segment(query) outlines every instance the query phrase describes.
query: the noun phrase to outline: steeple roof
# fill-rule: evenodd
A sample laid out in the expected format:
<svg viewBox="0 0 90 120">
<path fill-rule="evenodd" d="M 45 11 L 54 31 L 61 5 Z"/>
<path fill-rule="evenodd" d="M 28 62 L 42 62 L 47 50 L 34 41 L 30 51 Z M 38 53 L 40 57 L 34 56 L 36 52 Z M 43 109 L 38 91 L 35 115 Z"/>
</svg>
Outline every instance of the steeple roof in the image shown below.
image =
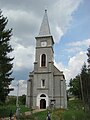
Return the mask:
<svg viewBox="0 0 90 120">
<path fill-rule="evenodd" d="M 38 37 L 47 36 L 51 36 L 49 24 L 48 20 L 47 11 L 46 9 L 44 15 L 42 22 L 39 33 Z"/>
</svg>

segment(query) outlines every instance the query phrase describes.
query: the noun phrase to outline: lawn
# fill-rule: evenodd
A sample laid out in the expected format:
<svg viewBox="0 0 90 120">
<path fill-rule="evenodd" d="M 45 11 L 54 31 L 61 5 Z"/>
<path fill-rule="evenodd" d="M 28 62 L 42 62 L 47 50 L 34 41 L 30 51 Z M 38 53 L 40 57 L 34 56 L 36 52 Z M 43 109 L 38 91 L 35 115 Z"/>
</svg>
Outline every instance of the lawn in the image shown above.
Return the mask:
<svg viewBox="0 0 90 120">
<path fill-rule="evenodd" d="M 12 113 L 15 114 L 16 112 L 16 106 L 14 105 L 0 105 L 0 118 L 3 117 L 8 117 L 10 113 L 11 109 L 12 111 Z M 30 110 L 31 109 L 26 108 L 25 105 L 20 105 L 20 113 L 23 113 Z"/>
<path fill-rule="evenodd" d="M 68 102 L 68 109 L 67 110 L 59 109 L 53 111 L 53 116 L 52 114 L 53 118 L 52 120 L 56 120 L 54 119 L 61 120 L 90 120 L 90 116 L 88 112 L 87 114 L 83 109 L 83 105 L 81 101 L 77 100 L 72 100 Z"/>
<path fill-rule="evenodd" d="M 90 116 L 88 112 L 87 114 L 82 108 L 83 108 L 83 105 L 81 101 L 77 100 L 72 100 L 68 102 L 68 108 L 67 110 L 61 109 L 56 109 L 52 111 L 50 111 L 51 113 L 52 120 L 90 120 Z M 29 111 L 31 110 L 27 108 L 23 105 L 21 105 L 20 108 L 20 114 L 21 112 L 20 120 L 45 120 L 47 115 L 47 110 L 40 112 L 30 114 L 32 115 L 26 116 L 25 117 L 25 112 L 28 111 Z M 2 105 L 4 106 L 0 106 L 0 117 L 4 117 L 2 116 L 6 117 L 4 116 L 8 117 L 10 113 L 10 110 L 12 110 L 14 114 L 16 111 L 16 106 L 14 105 Z"/>
<path fill-rule="evenodd" d="M 35 113 L 31 113 L 33 114 L 29 116 L 25 116 L 25 115 L 24 113 L 21 117 L 20 115 L 20 120 L 46 120 L 47 112 L 47 110 L 44 111 Z"/>
<path fill-rule="evenodd" d="M 52 111 L 50 111 L 51 113 L 52 120 L 90 120 L 90 116 L 88 112 L 87 114 L 82 108 L 83 108 L 83 105 L 81 101 L 77 100 L 72 100 L 68 102 L 68 109 L 67 110 L 61 109 L 56 109 Z M 27 120 L 30 120 L 28 119 L 33 120 L 45 120 L 47 115 L 47 111 L 42 111 L 44 112 L 35 113 L 30 116 L 28 116 Z"/>
</svg>

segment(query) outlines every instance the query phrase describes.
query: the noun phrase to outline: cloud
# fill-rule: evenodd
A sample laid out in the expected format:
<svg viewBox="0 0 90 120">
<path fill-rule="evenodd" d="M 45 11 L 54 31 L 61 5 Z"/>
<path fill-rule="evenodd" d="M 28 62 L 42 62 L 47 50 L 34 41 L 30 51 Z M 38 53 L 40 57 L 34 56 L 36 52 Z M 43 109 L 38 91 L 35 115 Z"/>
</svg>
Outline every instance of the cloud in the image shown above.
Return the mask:
<svg viewBox="0 0 90 120">
<path fill-rule="evenodd" d="M 17 96 L 17 91 L 19 96 L 20 96 L 27 93 L 27 81 L 23 80 L 16 81 L 16 80 L 13 82 L 12 83 L 10 86 L 10 88 L 14 88 L 14 91 L 12 91 L 11 90 L 10 95 L 14 95 Z M 19 91 L 18 88 L 18 84 L 19 86 Z"/>
<path fill-rule="evenodd" d="M 35 14 L 31 12 L 28 13 L 27 11 L 15 10 L 10 10 L 4 9 L 4 13 L 6 17 L 7 15 L 9 20 L 8 24 L 8 28 L 13 28 L 13 41 L 15 37 L 16 40 L 17 38 L 17 42 L 25 46 L 30 46 L 32 44 L 34 47 L 35 45 L 35 38 L 34 40 L 36 32 L 38 27 L 37 27 L 39 23 L 39 18 L 38 20 L 36 16 L 37 15 L 33 15 Z M 37 21 L 35 20 L 37 19 Z"/>
<path fill-rule="evenodd" d="M 82 49 L 82 48 L 75 46 L 77 47 L 70 47 L 65 50 L 66 51 L 70 54 L 71 53 L 76 53 L 81 51 Z"/>
<path fill-rule="evenodd" d="M 61 62 L 57 63 L 54 64 L 62 71 L 63 69 L 63 73 L 64 72 L 67 84 L 68 84 L 70 79 L 75 77 L 75 76 L 81 72 L 82 65 L 85 64 L 83 63 L 87 61 L 86 51 L 82 51 L 80 52 L 72 57 L 71 56 L 68 62 L 68 65 L 66 66 L 64 66 Z"/>
<path fill-rule="evenodd" d="M 79 6 L 82 1 L 83 0 L 55 0 L 57 1 L 52 0 L 52 3 L 49 1 L 48 0 L 44 1 L 38 0 L 37 4 L 36 5 L 36 1 L 28 0 L 25 1 L 23 0 L 22 3 L 18 1 L 14 2 L 13 2 L 10 0 L 9 3 L 5 1 L 1 1 L 1 8 L 3 8 L 4 13 L 7 17 L 8 16 L 10 22 L 9 26 L 13 27 L 14 31 L 15 38 L 16 37 L 29 36 L 30 39 L 30 35 L 33 36 L 34 39 L 35 35 L 35 34 L 39 34 L 36 32 L 38 32 L 42 18 L 44 9 L 46 9 L 42 7 L 45 6 L 46 6 L 48 10 L 48 15 L 50 23 L 52 34 L 54 36 L 55 40 L 55 42 L 59 42 L 60 39 L 64 34 L 67 30 L 70 25 L 71 22 L 73 18 L 73 13 L 77 10 Z"/>
<path fill-rule="evenodd" d="M 83 40 L 74 42 L 68 43 L 68 46 L 73 47 L 79 47 L 84 46 L 88 47 L 90 44 L 90 39 L 85 39 L 87 40 Z"/>
<path fill-rule="evenodd" d="M 90 39 L 84 39 L 86 40 L 82 40 L 73 42 L 67 43 L 65 50 L 68 54 L 76 54 L 81 51 L 84 50 L 85 50 L 89 47 L 90 43 Z"/>
<path fill-rule="evenodd" d="M 34 51 L 35 51 L 33 46 L 28 47 L 24 47 L 23 45 L 16 43 L 17 44 L 14 48 L 13 56 L 15 56 L 14 61 L 14 70 L 19 70 L 27 68 L 30 69 L 28 68 L 32 68 L 34 59 L 34 54 L 35 56 Z"/>
<path fill-rule="evenodd" d="M 73 15 L 74 13 L 78 8 L 80 4 L 81 2 L 82 4 L 82 0 L 58 0 L 56 3 L 51 6 L 50 13 L 51 27 L 52 32 L 55 38 L 55 41 L 58 42 L 59 42 L 61 37 L 62 37 L 62 34 L 58 33 L 57 28 L 57 27 L 61 30 L 59 31 L 63 31 L 60 33 L 63 33 L 63 36 L 67 30 L 70 26 L 71 23 L 73 19 Z M 57 31 L 58 34 L 56 34 Z"/>
</svg>

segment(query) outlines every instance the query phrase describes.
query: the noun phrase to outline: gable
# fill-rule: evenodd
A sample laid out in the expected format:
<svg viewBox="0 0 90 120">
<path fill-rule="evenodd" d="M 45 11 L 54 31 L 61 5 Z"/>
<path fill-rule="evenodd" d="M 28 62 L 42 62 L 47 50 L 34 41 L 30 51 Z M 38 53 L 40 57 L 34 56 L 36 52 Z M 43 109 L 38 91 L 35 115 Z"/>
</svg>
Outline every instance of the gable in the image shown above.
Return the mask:
<svg viewBox="0 0 90 120">
<path fill-rule="evenodd" d="M 65 77 L 63 73 L 63 71 L 60 71 L 54 64 L 54 76 L 63 76 L 64 80 L 65 78 Z"/>
</svg>

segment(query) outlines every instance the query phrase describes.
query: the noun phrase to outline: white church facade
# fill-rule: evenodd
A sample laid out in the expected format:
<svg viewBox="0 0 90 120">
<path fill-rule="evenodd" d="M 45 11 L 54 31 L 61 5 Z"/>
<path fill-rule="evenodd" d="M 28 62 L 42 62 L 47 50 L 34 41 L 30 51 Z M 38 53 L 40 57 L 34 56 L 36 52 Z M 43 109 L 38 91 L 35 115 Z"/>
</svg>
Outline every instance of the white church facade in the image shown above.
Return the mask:
<svg viewBox="0 0 90 120">
<path fill-rule="evenodd" d="M 36 38 L 36 43 L 35 56 L 34 69 L 29 75 L 29 80 L 27 82 L 27 88 L 26 105 L 31 108 L 33 108 L 32 107 L 36 109 L 37 108 L 41 109 L 45 109 L 51 106 L 51 102 L 54 102 L 54 107 L 59 108 L 67 108 L 67 103 L 66 90 L 66 86 L 65 77 L 62 71 L 61 71 L 55 67 L 54 62 L 54 52 L 53 48 L 54 42 L 53 37 L 50 32 L 50 29 L 48 19 L 47 12 L 46 9 L 44 15 L 40 29 L 39 34 Z"/>
</svg>

